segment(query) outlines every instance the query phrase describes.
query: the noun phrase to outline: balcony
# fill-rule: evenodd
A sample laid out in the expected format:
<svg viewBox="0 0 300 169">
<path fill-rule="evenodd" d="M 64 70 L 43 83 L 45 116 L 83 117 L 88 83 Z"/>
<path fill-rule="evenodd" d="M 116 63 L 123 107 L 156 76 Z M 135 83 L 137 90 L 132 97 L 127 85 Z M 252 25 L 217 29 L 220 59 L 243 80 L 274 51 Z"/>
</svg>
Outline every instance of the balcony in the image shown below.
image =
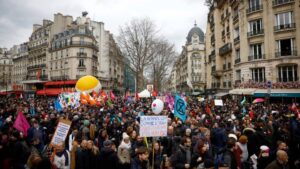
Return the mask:
<svg viewBox="0 0 300 169">
<path fill-rule="evenodd" d="M 41 68 L 46 67 L 46 64 L 40 64 L 38 65 L 28 66 L 27 69 L 37 69 Z"/>
<path fill-rule="evenodd" d="M 231 63 L 229 62 L 227 66 L 227 69 L 231 69 Z"/>
<path fill-rule="evenodd" d="M 294 3 L 294 0 L 273 0 L 273 7 L 287 4 Z"/>
<path fill-rule="evenodd" d="M 70 41 L 72 42 L 68 43 L 63 46 L 59 45 L 61 46 L 55 46 L 49 49 L 50 53 L 51 52 L 58 50 L 63 49 L 67 47 L 86 47 L 91 48 L 97 51 L 98 51 L 98 47 L 95 43 L 82 41 Z"/>
<path fill-rule="evenodd" d="M 239 15 L 238 14 L 234 14 L 232 18 L 233 18 L 233 22 L 236 23 L 239 19 Z"/>
<path fill-rule="evenodd" d="M 296 28 L 296 24 L 294 23 L 288 23 L 290 24 L 286 24 L 274 26 L 274 31 L 276 32 L 277 31 L 286 30 L 295 29 Z"/>
<path fill-rule="evenodd" d="M 60 76 L 53 76 L 52 75 L 51 80 L 55 81 L 64 80 L 68 80 L 69 78 L 69 76 L 67 75 L 64 75 Z"/>
<path fill-rule="evenodd" d="M 25 79 L 30 80 L 41 80 L 45 81 L 48 80 L 48 75 L 42 75 L 38 78 L 37 76 L 27 76 L 27 78 Z"/>
<path fill-rule="evenodd" d="M 263 9 L 263 5 L 259 5 L 251 7 L 246 10 L 247 14 L 253 13 L 254 12 L 261 11 Z"/>
<path fill-rule="evenodd" d="M 256 55 L 248 56 L 248 61 L 256 60 L 260 60 L 265 59 L 265 54 L 260 54 L 262 55 Z"/>
<path fill-rule="evenodd" d="M 294 50 L 284 50 L 276 51 L 275 54 L 275 58 L 286 57 L 293 56 L 291 57 L 296 56 L 297 56 L 297 50 L 293 49 Z"/>
<path fill-rule="evenodd" d="M 212 66 L 211 68 L 211 72 L 217 71 L 216 70 L 216 66 Z"/>
<path fill-rule="evenodd" d="M 297 77 L 290 77 L 289 79 L 287 78 L 278 78 L 276 79 L 278 83 L 279 82 L 295 82 L 299 81 L 299 78 Z"/>
<path fill-rule="evenodd" d="M 247 33 L 248 38 L 254 36 L 263 35 L 264 33 L 264 29 L 262 29 L 253 31 Z"/>
<path fill-rule="evenodd" d="M 84 65 L 78 65 L 78 69 L 85 69 L 87 67 Z"/>
<path fill-rule="evenodd" d="M 222 55 L 226 54 L 232 51 L 232 47 L 231 43 L 228 43 L 226 44 L 220 48 L 219 49 L 219 54 Z"/>
<path fill-rule="evenodd" d="M 238 44 L 236 43 L 240 42 L 240 36 L 239 36 L 235 38 L 234 39 L 234 44 Z"/>
<path fill-rule="evenodd" d="M 236 58 L 238 59 L 235 59 L 235 64 L 237 64 L 241 62 L 240 58 Z"/>
<path fill-rule="evenodd" d="M 77 52 L 77 57 L 87 57 L 87 53 L 83 52 Z"/>
</svg>

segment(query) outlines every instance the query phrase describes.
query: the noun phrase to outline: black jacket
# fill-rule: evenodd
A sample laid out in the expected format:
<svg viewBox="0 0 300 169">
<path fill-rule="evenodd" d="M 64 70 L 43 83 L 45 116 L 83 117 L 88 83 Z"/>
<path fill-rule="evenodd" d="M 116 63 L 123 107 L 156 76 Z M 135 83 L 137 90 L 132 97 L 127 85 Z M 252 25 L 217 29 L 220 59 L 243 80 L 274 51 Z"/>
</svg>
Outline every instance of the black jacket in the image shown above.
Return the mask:
<svg viewBox="0 0 300 169">
<path fill-rule="evenodd" d="M 147 161 L 140 161 L 138 157 L 136 157 L 132 160 L 131 165 L 131 169 L 147 169 Z"/>
<path fill-rule="evenodd" d="M 185 169 L 185 164 L 187 164 L 186 151 L 183 146 L 180 145 L 178 149 L 171 157 L 171 161 L 172 165 L 174 168 L 175 169 Z M 192 157 L 192 151 L 191 153 L 191 159 Z"/>
<path fill-rule="evenodd" d="M 110 148 L 107 148 L 105 147 L 101 150 L 100 155 L 99 161 L 100 163 L 99 168 L 104 169 L 117 169 L 118 165 L 118 160 L 119 162 L 118 158 L 117 153 Z"/>
</svg>

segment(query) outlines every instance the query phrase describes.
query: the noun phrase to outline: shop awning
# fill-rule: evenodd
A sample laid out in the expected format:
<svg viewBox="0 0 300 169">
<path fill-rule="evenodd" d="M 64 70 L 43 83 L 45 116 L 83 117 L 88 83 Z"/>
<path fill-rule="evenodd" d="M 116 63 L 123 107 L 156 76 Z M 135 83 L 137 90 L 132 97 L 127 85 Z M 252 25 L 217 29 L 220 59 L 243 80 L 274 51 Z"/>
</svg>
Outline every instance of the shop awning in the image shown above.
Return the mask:
<svg viewBox="0 0 300 169">
<path fill-rule="evenodd" d="M 300 89 L 271 89 L 270 97 L 300 97 Z M 254 92 L 254 96 L 257 97 L 265 97 L 267 93 L 268 95 L 268 90 L 266 89 L 258 89 Z"/>
<path fill-rule="evenodd" d="M 234 89 L 229 91 L 229 94 L 238 95 L 243 95 L 241 94 L 248 95 L 253 95 L 253 93 L 258 89 L 252 88 L 248 88 L 244 89 Z"/>
<path fill-rule="evenodd" d="M 62 90 L 61 88 L 51 88 L 47 89 L 39 90 L 35 93 L 38 95 L 43 95 L 52 96 L 56 96 L 60 94 Z"/>
<path fill-rule="evenodd" d="M 66 81 L 49 81 L 45 83 L 45 86 L 55 86 L 70 85 L 75 85 L 77 81 L 78 80 L 68 80 Z"/>
<path fill-rule="evenodd" d="M 230 93 L 221 92 L 214 95 L 214 96 L 218 97 L 222 97 L 229 94 Z"/>
</svg>

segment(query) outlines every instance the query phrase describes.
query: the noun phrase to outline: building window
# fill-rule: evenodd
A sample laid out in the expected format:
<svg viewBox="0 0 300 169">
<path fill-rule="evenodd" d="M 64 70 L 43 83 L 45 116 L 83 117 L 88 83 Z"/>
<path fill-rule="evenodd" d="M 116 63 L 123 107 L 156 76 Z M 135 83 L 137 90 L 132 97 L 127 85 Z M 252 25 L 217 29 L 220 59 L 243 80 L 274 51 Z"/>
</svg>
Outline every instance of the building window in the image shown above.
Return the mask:
<svg viewBox="0 0 300 169">
<path fill-rule="evenodd" d="M 84 59 L 79 59 L 79 67 L 85 66 L 84 65 Z"/>
<path fill-rule="evenodd" d="M 278 40 L 277 43 L 277 47 L 278 49 L 276 53 L 276 57 L 287 56 L 291 56 L 292 54 L 292 56 L 296 55 L 296 51 L 294 47 L 295 46 L 294 41 L 296 40 L 292 39 L 281 39 L 283 40 Z"/>
<path fill-rule="evenodd" d="M 252 70 L 251 68 L 252 74 L 252 80 L 256 82 L 265 82 L 265 68 L 253 68 Z"/>
<path fill-rule="evenodd" d="M 249 61 L 258 59 L 262 59 L 263 58 L 262 55 L 262 44 L 253 44 L 255 45 L 250 45 L 250 52 Z"/>
<path fill-rule="evenodd" d="M 262 19 L 259 19 L 251 21 L 249 23 L 249 31 L 248 36 L 250 36 L 260 34 L 262 33 L 263 29 Z"/>
<path fill-rule="evenodd" d="M 84 53 L 84 48 L 80 48 L 79 51 L 79 53 Z"/>
<path fill-rule="evenodd" d="M 283 13 L 280 13 L 275 15 L 275 19 L 276 23 L 275 30 L 277 30 L 289 28 L 296 27 L 292 24 L 294 24 L 293 12 L 287 12 Z"/>
<path fill-rule="evenodd" d="M 79 32 L 80 34 L 84 34 L 85 32 L 85 28 L 79 28 Z"/>
<path fill-rule="evenodd" d="M 236 51 L 235 49 L 236 59 L 240 59 L 240 49 L 237 49 Z"/>
<path fill-rule="evenodd" d="M 80 44 L 83 45 L 84 43 L 84 37 L 80 37 Z"/>
<path fill-rule="evenodd" d="M 296 81 L 298 80 L 297 71 L 297 65 L 293 65 L 289 66 L 279 66 L 278 69 L 278 81 L 281 82 L 285 82 Z"/>
<path fill-rule="evenodd" d="M 249 3 L 249 8 L 252 9 L 258 8 L 261 4 L 261 0 L 250 0 L 248 1 Z"/>
</svg>

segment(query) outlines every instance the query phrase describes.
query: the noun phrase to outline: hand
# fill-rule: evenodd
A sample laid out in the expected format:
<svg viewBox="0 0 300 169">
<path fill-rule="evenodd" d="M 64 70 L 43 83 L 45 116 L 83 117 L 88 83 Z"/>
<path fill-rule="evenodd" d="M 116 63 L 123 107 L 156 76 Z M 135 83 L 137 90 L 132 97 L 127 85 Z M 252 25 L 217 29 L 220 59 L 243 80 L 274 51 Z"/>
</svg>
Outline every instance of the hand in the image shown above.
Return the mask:
<svg viewBox="0 0 300 169">
<path fill-rule="evenodd" d="M 190 167 L 190 164 L 185 164 L 185 168 L 189 169 L 188 168 Z"/>
<path fill-rule="evenodd" d="M 202 159 L 200 156 L 197 160 L 197 162 L 200 162 Z"/>
</svg>

